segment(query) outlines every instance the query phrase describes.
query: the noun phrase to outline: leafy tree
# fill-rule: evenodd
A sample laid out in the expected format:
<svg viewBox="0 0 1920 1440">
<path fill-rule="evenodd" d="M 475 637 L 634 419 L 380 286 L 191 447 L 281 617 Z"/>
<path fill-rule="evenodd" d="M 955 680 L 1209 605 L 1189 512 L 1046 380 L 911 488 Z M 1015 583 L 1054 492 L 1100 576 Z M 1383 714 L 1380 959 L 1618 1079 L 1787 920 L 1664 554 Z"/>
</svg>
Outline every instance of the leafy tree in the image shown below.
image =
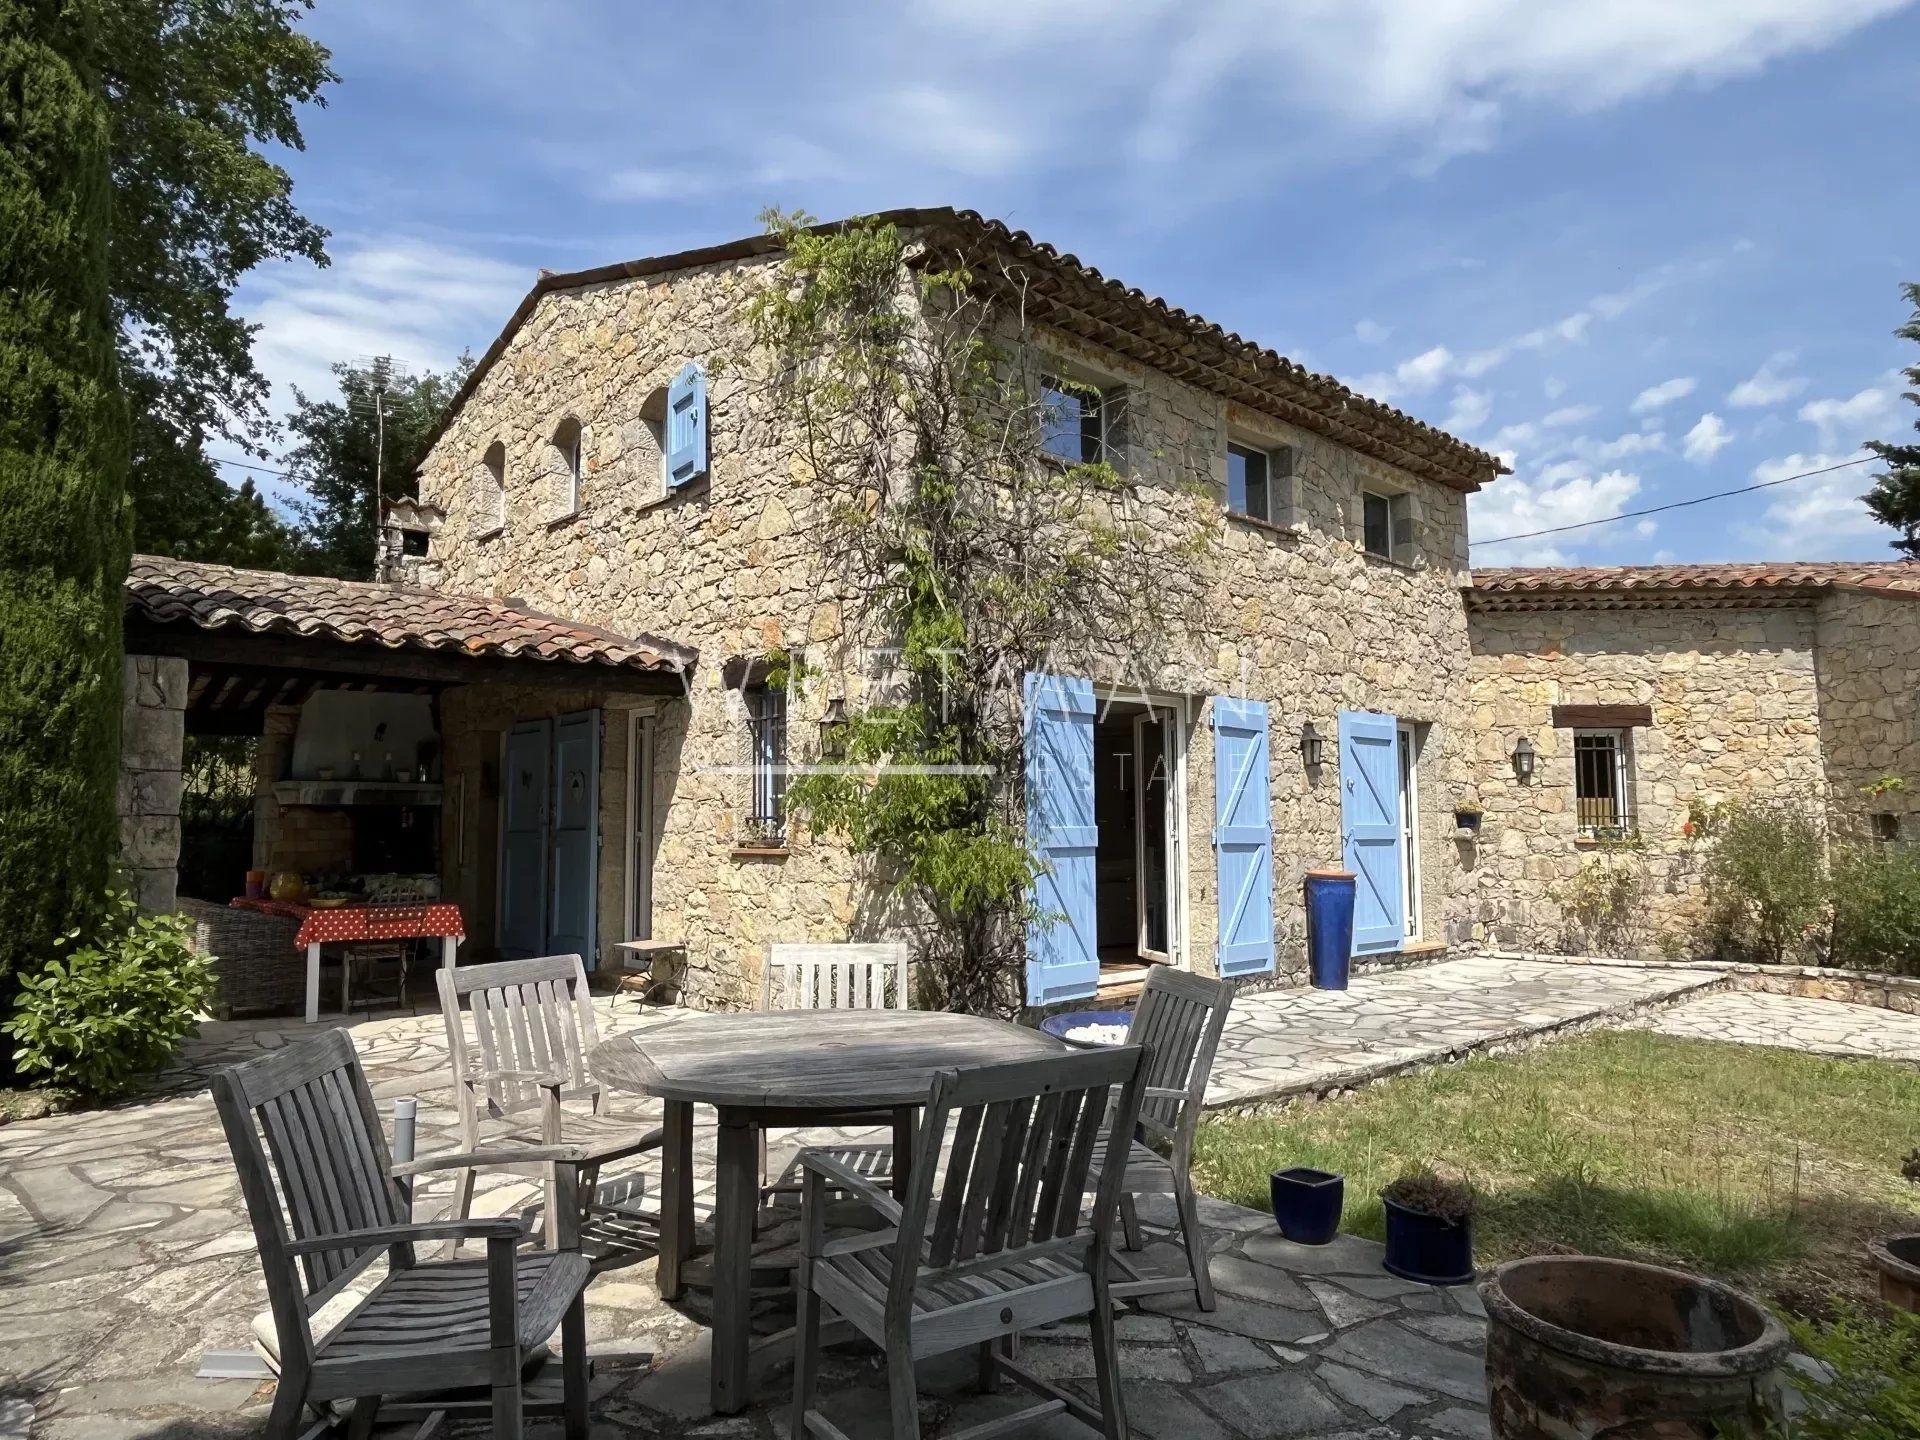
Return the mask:
<svg viewBox="0 0 1920 1440">
<path fill-rule="evenodd" d="M 1031 913 L 1028 889 L 1045 861 L 1028 843 L 1024 819 L 1022 682 L 1027 671 L 1064 667 L 1090 674 L 1093 651 L 1149 657 L 1167 629 L 1150 573 L 1145 485 L 1105 453 L 1071 462 L 1048 453 L 1047 434 L 1061 435 L 1060 403 L 1045 400 L 1016 281 L 958 243 L 869 222 L 817 230 L 802 216 L 767 215 L 786 252 L 783 277 L 760 292 L 750 311 L 756 361 L 767 360 L 776 413 L 791 418 L 811 496 L 808 543 L 827 605 L 846 617 L 838 643 L 885 654 L 889 671 L 835 735 L 835 760 L 789 782 L 788 810 L 821 829 L 840 832 L 918 927 L 932 1004 L 977 1013 L 1017 1008 L 1024 928 L 1058 918 Z M 774 655 L 770 680 L 804 692 L 812 659 Z M 1130 445 L 1182 462 L 1132 415 L 1126 417 Z M 1210 461 L 1196 458 L 1184 473 L 1196 488 Z"/>
<path fill-rule="evenodd" d="M 1866 446 L 1888 464 L 1888 471 L 1876 477 L 1874 487 L 1863 499 L 1875 518 L 1899 531 L 1901 538 L 1892 542 L 1893 547 L 1912 559 L 1920 559 L 1920 443 L 1901 444 L 1871 440 Z M 1920 344 L 1920 284 L 1906 284 L 1902 290 L 1914 314 L 1894 333 Z M 1909 383 L 1920 387 L 1920 365 L 1909 366 L 1904 372 Z M 1906 399 L 1920 405 L 1920 391 L 1907 391 Z"/>
<path fill-rule="evenodd" d="M 135 542 L 141 550 L 254 565 L 282 563 L 288 550 L 285 529 L 250 487 L 230 488 L 201 450 L 205 437 L 222 436 L 261 454 L 270 430 L 265 404 L 267 387 L 251 352 L 254 327 L 232 312 L 231 297 L 242 276 L 268 259 L 304 259 L 323 266 L 325 232 L 293 207 L 290 176 L 266 154 L 267 146 L 302 149 L 299 106 L 325 103 L 320 90 L 335 77 L 325 47 L 294 29 L 312 0 L 98 0 L 100 75 L 111 117 L 112 174 L 111 293 L 124 386 L 131 402 Z"/>
<path fill-rule="evenodd" d="M 64 0 L 0 0 L 0 984 L 51 959 L 56 937 L 92 921 L 115 851 L 121 679 L 121 606 L 128 551 L 126 510 L 127 416 L 118 381 L 109 287 L 110 125 L 94 68 L 106 36 L 93 31 L 94 7 Z"/>
<path fill-rule="evenodd" d="M 309 499 L 295 503 L 300 520 L 293 566 L 302 572 L 365 580 L 374 574 L 374 490 L 381 426 L 376 410 L 376 380 L 368 369 L 337 363 L 333 368 L 341 389 L 337 400 L 317 400 L 296 389 L 294 409 L 286 424 L 297 442 L 283 458 L 289 474 L 305 487 Z M 379 405 L 384 414 L 384 462 L 381 484 L 387 498 L 417 495 L 416 469 L 428 435 L 473 366 L 472 358 L 464 354 L 450 371 L 390 376 Z"/>
</svg>

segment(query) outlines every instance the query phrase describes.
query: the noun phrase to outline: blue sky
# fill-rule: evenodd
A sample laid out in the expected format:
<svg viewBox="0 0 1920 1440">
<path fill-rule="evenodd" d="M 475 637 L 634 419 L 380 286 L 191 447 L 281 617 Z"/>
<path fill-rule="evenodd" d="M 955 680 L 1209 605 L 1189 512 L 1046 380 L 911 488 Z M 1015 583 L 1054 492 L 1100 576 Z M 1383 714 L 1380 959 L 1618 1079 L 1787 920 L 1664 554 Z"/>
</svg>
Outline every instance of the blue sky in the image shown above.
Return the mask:
<svg viewBox="0 0 1920 1440">
<path fill-rule="evenodd" d="M 324 391 L 330 362 L 384 352 L 431 367 L 489 343 L 538 272 L 656 254 L 751 233 L 767 204 L 835 216 L 907 204 L 952 204 L 999 216 L 1099 268 L 1507 455 L 1516 470 L 1473 501 L 1477 542 L 1666 502 L 1848 460 L 1863 440 L 1911 433 L 1898 368 L 1920 358 L 1890 333 L 1907 316 L 1897 285 L 1920 278 L 1920 190 L 1906 172 L 1913 97 L 1920 92 L 1920 9 L 1901 0 L 1128 0 L 903 0 L 899 3 L 658 7 L 568 0 L 320 0 L 307 27 L 332 48 L 343 80 L 305 120 L 307 151 L 286 158 L 302 208 L 334 231 L 330 269 L 276 265 L 247 278 L 239 307 L 261 326 L 257 350 L 284 406 L 291 384 Z M 1857 505 L 1871 466 L 1666 515 L 1511 545 L 1475 543 L 1476 564 L 1889 556 L 1888 537 Z"/>
</svg>

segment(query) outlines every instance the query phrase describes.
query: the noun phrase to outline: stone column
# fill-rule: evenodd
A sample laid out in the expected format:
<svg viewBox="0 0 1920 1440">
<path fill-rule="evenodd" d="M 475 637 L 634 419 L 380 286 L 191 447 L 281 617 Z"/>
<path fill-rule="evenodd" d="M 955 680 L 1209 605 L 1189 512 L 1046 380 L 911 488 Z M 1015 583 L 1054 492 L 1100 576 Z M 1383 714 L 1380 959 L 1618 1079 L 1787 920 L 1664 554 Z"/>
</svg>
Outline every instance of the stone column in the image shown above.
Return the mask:
<svg viewBox="0 0 1920 1440">
<path fill-rule="evenodd" d="M 124 659 L 123 726 L 119 784 L 121 858 L 136 899 L 145 910 L 173 910 L 177 899 L 185 709 L 188 690 L 188 663 L 182 658 L 130 654 Z"/>
</svg>

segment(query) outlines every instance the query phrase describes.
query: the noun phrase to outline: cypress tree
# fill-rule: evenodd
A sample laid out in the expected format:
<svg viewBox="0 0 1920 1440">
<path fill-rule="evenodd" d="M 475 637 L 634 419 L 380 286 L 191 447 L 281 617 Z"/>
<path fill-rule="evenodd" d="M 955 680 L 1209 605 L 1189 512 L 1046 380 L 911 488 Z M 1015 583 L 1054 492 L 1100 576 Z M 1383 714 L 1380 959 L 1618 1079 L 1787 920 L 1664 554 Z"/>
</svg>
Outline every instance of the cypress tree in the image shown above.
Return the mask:
<svg viewBox="0 0 1920 1440">
<path fill-rule="evenodd" d="M 1902 537 L 1890 543 L 1910 559 L 1920 559 L 1920 443 L 1868 441 L 1865 446 L 1887 463 L 1888 469 L 1876 477 L 1873 489 L 1862 498 L 1875 518 L 1899 531 Z M 1903 338 L 1920 343 L 1920 283 L 1902 286 L 1904 296 L 1914 309 L 1909 321 L 1895 332 Z M 1904 369 L 1905 379 L 1920 388 L 1920 363 Z M 1920 405 L 1920 389 L 1907 392 L 1908 400 Z"/>
<path fill-rule="evenodd" d="M 118 382 L 109 295 L 110 119 L 91 63 L 91 0 L 0 0 L 0 993 L 11 991 L 9 976 L 44 965 L 55 935 L 96 915 L 116 861 L 123 590 L 129 547 L 125 487 L 129 426 Z"/>
</svg>

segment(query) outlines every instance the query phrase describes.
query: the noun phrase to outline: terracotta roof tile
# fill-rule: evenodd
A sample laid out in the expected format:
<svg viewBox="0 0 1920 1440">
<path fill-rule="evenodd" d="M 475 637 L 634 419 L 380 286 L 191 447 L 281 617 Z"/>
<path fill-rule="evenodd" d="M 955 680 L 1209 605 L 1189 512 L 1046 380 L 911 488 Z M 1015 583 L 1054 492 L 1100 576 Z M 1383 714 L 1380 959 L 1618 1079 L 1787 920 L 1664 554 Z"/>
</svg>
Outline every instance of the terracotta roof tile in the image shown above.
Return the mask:
<svg viewBox="0 0 1920 1440">
<path fill-rule="evenodd" d="M 693 650 L 650 635 L 629 636 L 533 611 L 508 601 L 442 592 L 415 586 L 361 582 L 260 571 L 141 555 L 134 557 L 126 583 L 127 609 L 156 624 L 189 622 L 203 629 L 301 635 L 400 650 L 527 659 L 677 673 L 690 667 L 698 657 Z"/>
<path fill-rule="evenodd" d="M 1745 562 L 1665 565 L 1495 568 L 1472 571 L 1469 602 L 1499 603 L 1495 597 L 1573 597 L 1653 600 L 1689 594 L 1705 594 L 1719 597 L 1809 595 L 1832 589 L 1859 589 L 1920 597 L 1920 562 L 1890 561 Z"/>
<path fill-rule="evenodd" d="M 1034 283 L 1034 318 L 1145 363 L 1191 378 L 1196 385 L 1280 414 L 1305 428 L 1457 489 L 1472 491 L 1508 471 L 1496 457 L 1380 401 L 1373 400 L 1186 310 L 1106 277 L 1075 257 L 974 211 L 934 207 L 891 210 L 814 227 L 827 233 L 867 219 L 988 244 L 1029 269 L 1015 278 Z M 428 439 L 426 451 L 438 442 L 544 294 L 779 253 L 778 240 L 763 234 L 693 250 L 568 272 L 543 272 L 463 383 Z"/>
</svg>

